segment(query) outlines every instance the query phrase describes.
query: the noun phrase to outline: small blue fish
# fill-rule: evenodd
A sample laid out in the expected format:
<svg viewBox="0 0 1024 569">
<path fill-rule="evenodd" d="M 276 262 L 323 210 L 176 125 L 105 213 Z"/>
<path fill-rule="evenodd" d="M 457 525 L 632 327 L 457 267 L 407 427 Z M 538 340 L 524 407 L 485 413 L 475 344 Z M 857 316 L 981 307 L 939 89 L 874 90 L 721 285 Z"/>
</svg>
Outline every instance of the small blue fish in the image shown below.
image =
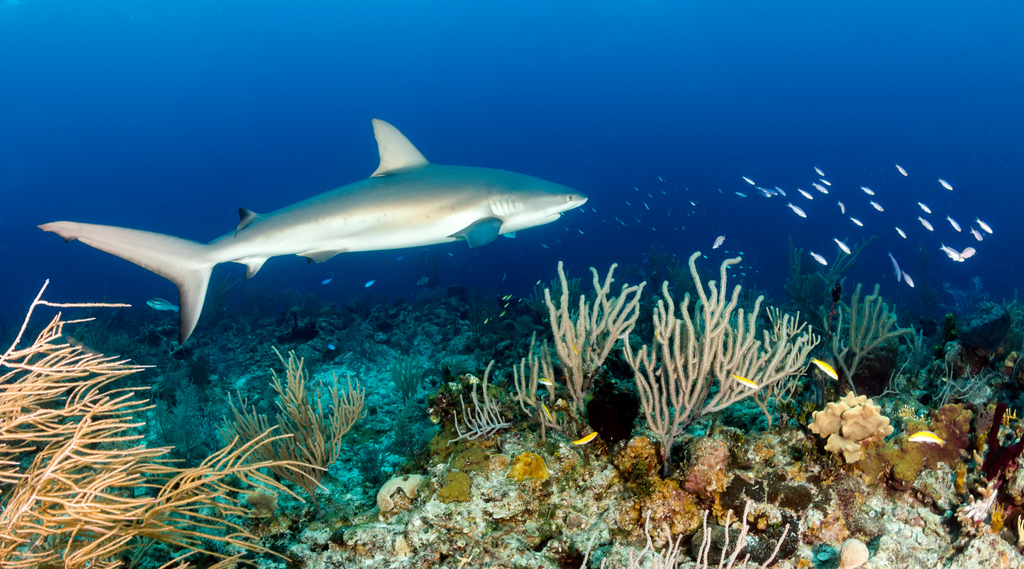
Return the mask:
<svg viewBox="0 0 1024 569">
<path fill-rule="evenodd" d="M 328 343 L 327 346 L 328 349 L 333 351 L 334 350 L 336 349 L 335 345 Z"/>
<path fill-rule="evenodd" d="M 147 301 L 147 305 L 155 310 L 160 311 L 168 311 L 179 312 L 179 307 L 173 304 L 168 301 L 161 298 L 155 298 Z"/>
<path fill-rule="evenodd" d="M 367 288 L 371 287 L 375 282 L 375 279 L 374 279 L 365 283 L 364 287 Z"/>
<path fill-rule="evenodd" d="M 400 261 L 405 257 L 402 255 L 400 255 L 396 257 L 396 261 Z"/>
<path fill-rule="evenodd" d="M 321 284 L 324 285 L 326 285 L 333 281 L 333 277 L 325 279 L 324 279 Z"/>
</svg>

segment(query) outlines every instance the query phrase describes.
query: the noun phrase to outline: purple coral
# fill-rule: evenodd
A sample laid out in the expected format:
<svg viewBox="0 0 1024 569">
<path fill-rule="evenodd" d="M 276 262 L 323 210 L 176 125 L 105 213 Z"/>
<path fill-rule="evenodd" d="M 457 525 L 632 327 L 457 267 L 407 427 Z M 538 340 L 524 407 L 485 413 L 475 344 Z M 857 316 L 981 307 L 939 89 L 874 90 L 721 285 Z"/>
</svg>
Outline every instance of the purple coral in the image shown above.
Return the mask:
<svg viewBox="0 0 1024 569">
<path fill-rule="evenodd" d="M 996 408 L 988 436 L 988 451 L 982 467 L 983 472 L 988 480 L 993 481 L 999 477 L 1008 475 L 1008 469 L 1024 451 L 1024 438 L 1010 446 L 1002 448 L 998 439 L 999 427 L 1007 407 L 1006 402 L 999 402 Z"/>
</svg>

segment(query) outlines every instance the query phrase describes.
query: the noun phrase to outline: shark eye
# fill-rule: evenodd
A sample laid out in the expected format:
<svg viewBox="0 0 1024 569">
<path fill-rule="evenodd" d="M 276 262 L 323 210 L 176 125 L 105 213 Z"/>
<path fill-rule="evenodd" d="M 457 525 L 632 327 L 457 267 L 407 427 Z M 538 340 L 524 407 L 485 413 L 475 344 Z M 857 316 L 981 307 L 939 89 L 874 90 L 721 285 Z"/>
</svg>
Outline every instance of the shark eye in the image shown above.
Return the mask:
<svg viewBox="0 0 1024 569">
<path fill-rule="evenodd" d="M 570 203 L 574 200 L 573 199 L 572 195 L 566 195 L 565 197 L 565 201 L 566 203 Z"/>
</svg>

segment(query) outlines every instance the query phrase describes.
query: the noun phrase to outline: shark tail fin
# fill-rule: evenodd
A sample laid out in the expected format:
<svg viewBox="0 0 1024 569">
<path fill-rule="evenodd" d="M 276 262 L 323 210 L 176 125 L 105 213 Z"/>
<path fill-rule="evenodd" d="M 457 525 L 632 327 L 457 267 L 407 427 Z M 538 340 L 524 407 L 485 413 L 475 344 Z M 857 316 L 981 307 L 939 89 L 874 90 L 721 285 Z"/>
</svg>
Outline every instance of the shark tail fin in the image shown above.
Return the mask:
<svg viewBox="0 0 1024 569">
<path fill-rule="evenodd" d="M 67 241 L 78 240 L 87 245 L 122 258 L 168 279 L 177 286 L 179 293 L 179 342 L 184 343 L 194 330 L 202 311 L 212 270 L 217 262 L 211 259 L 210 249 L 208 245 L 161 234 L 118 227 L 71 222 L 53 222 L 38 226 L 42 230 L 58 234 Z"/>
</svg>

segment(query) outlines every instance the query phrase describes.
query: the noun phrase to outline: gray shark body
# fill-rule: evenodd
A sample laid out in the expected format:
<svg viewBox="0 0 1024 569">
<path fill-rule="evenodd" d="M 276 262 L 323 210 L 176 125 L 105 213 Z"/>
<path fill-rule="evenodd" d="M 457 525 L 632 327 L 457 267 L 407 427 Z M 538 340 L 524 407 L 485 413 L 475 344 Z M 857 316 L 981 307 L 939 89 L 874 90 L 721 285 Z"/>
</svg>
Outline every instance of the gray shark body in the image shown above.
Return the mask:
<svg viewBox="0 0 1024 569">
<path fill-rule="evenodd" d="M 207 244 L 156 233 L 118 227 L 69 222 L 53 222 L 38 226 L 69 241 L 78 240 L 94 248 L 116 255 L 173 281 L 179 289 L 180 343 L 190 336 L 201 314 L 212 268 L 220 263 L 235 262 L 247 265 L 246 279 L 255 275 L 269 257 L 296 254 L 321 263 L 340 253 L 413 247 L 463 240 L 473 247 L 485 245 L 500 235 L 556 221 L 562 212 L 582 205 L 588 198 L 568 187 L 526 175 L 494 169 L 430 164 L 396 128 L 375 118 L 373 124 L 381 159 L 380 165 L 370 178 L 331 190 L 270 213 L 260 215 L 241 208 L 237 229 Z"/>
</svg>

